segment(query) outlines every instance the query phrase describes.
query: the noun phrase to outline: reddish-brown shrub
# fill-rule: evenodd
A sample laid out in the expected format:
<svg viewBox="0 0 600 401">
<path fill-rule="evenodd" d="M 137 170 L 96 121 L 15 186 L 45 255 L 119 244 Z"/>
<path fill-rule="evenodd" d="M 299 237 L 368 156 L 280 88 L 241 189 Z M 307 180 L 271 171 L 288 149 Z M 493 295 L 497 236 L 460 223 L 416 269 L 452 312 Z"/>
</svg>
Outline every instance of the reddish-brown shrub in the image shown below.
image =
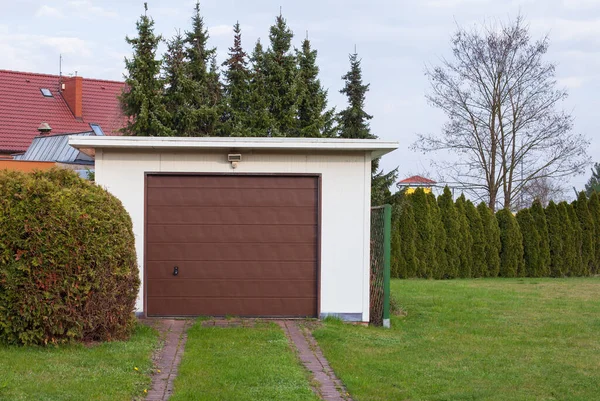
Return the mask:
<svg viewBox="0 0 600 401">
<path fill-rule="evenodd" d="M 110 340 L 127 338 L 132 328 L 134 307 L 139 285 L 139 281 L 131 219 L 119 200 L 100 187 L 79 178 L 75 173 L 60 169 L 30 174 L 0 170 L 0 341 L 13 344 L 43 344 L 76 341 Z"/>
</svg>

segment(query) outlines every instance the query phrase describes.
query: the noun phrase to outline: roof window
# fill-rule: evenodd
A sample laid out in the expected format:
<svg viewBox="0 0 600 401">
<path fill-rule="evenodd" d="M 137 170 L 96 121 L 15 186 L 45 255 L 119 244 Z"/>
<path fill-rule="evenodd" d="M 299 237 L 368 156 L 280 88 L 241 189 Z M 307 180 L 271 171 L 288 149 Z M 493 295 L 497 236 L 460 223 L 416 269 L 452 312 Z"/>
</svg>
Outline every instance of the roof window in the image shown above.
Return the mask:
<svg viewBox="0 0 600 401">
<path fill-rule="evenodd" d="M 52 92 L 47 88 L 41 88 L 40 90 L 44 97 L 53 97 Z"/>
</svg>

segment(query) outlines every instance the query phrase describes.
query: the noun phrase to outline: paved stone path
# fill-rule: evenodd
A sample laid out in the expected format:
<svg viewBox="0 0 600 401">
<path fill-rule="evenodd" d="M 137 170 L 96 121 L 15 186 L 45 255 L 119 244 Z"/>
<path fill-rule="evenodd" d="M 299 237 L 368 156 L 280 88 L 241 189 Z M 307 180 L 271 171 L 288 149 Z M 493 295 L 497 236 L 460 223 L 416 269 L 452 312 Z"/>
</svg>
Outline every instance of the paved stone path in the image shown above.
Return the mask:
<svg viewBox="0 0 600 401">
<path fill-rule="evenodd" d="M 173 383 L 177 373 L 187 338 L 186 331 L 191 323 L 191 320 L 177 319 L 147 319 L 143 322 L 158 329 L 164 337 L 165 342 L 163 347 L 155 357 L 155 364 L 157 370 L 152 379 L 152 384 L 145 401 L 167 401 L 173 392 Z"/>
<path fill-rule="evenodd" d="M 298 355 L 302 363 L 311 373 L 314 379 L 318 384 L 314 390 L 323 400 L 330 401 L 352 401 L 340 380 L 335 375 L 309 330 L 305 328 L 301 328 L 297 321 L 288 320 L 276 321 L 284 330 L 291 341 L 295 346 L 298 351 Z"/>
</svg>

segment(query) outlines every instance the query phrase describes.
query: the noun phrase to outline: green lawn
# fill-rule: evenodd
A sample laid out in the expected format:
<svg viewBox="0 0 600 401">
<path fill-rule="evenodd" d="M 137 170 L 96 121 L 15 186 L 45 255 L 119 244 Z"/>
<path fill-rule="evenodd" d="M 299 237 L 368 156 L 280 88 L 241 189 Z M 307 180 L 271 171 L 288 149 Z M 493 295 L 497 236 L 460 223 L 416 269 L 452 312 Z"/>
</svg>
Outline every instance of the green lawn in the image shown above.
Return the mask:
<svg viewBox="0 0 600 401">
<path fill-rule="evenodd" d="M 392 329 L 358 327 L 327 320 L 314 334 L 333 368 L 347 386 L 355 401 L 402 400 L 600 400 L 600 278 L 567 279 L 498 279 L 435 281 L 417 280 L 392 280 L 392 294 L 407 315 L 392 317 Z"/>
<path fill-rule="evenodd" d="M 38 401 L 87 400 L 123 400 L 142 399 L 144 390 L 149 386 L 152 366 L 151 356 L 158 344 L 158 332 L 145 326 L 139 325 L 129 341 L 105 343 L 88 347 L 81 345 L 72 345 L 57 347 L 14 347 L 0 346 L 0 400 L 33 400 Z"/>
<path fill-rule="evenodd" d="M 318 400 L 309 387 L 308 375 L 294 354 L 283 331 L 275 323 L 263 324 L 254 328 L 234 328 L 202 327 L 199 320 L 188 332 L 188 338 L 178 376 L 175 382 L 175 391 L 170 401 L 192 400 L 196 401 L 211 400 L 237 401 L 235 400 L 270 401 L 299 400 L 314 401 Z"/>
</svg>

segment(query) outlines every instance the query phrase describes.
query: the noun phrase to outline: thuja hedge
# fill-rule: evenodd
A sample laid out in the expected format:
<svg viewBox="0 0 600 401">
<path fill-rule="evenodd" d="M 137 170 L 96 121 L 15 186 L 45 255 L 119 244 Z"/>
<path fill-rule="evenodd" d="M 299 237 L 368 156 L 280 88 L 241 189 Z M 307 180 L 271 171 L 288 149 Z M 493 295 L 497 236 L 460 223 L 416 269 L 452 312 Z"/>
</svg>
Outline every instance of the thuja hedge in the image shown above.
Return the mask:
<svg viewBox="0 0 600 401">
<path fill-rule="evenodd" d="M 394 210 L 394 217 L 392 241 L 392 276 L 402 278 L 418 277 L 442 279 L 476 277 L 549 277 L 584 276 L 600 273 L 600 199 L 595 192 L 588 200 L 583 191 L 573 203 L 561 202 L 557 204 L 551 201 L 545 209 L 539 201 L 534 202 L 530 208 L 521 210 L 515 214 L 508 210 L 500 210 L 494 214 L 483 202 L 476 207 L 462 195 L 455 202 L 449 188 L 445 188 L 443 193 L 436 198 L 419 188 L 413 194 L 401 196 Z"/>
<path fill-rule="evenodd" d="M 75 341 L 100 341 L 124 339 L 130 334 L 134 320 L 133 313 L 139 282 L 131 220 L 119 200 L 100 187 L 78 177 L 75 173 L 60 168 L 45 172 L 25 173 L 2 171 L 0 176 L 0 342 L 12 344 L 54 344 Z"/>
</svg>

